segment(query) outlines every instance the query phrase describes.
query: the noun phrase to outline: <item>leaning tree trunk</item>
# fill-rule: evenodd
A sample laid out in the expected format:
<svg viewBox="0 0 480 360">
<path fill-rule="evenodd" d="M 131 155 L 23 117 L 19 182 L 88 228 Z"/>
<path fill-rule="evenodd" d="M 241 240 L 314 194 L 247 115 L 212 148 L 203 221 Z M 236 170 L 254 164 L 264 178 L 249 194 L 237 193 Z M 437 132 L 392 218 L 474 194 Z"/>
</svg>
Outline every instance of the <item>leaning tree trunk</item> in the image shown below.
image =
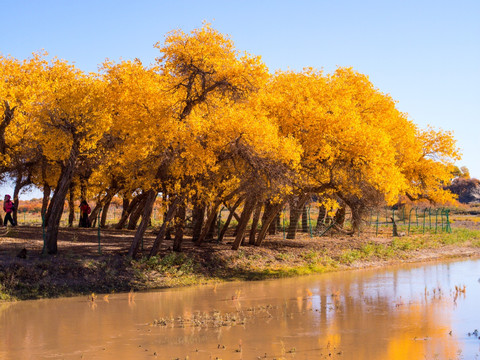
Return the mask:
<svg viewBox="0 0 480 360">
<path fill-rule="evenodd" d="M 275 219 L 284 206 L 284 203 L 279 203 L 279 204 L 272 206 L 269 210 L 269 212 L 265 219 L 262 223 L 262 226 L 260 232 L 257 237 L 257 239 L 255 244 L 256 246 L 260 246 L 264 239 L 271 224 Z"/>
<path fill-rule="evenodd" d="M 100 227 L 103 228 L 107 227 L 106 226 L 106 222 L 110 205 L 112 200 L 113 196 L 107 199 L 104 199 L 105 202 L 103 207 L 103 211 L 102 211 Z"/>
<path fill-rule="evenodd" d="M 254 245 L 256 241 L 256 238 L 257 228 L 260 218 L 260 216 L 262 208 L 263 203 L 258 203 L 255 208 L 253 213 L 252 224 L 249 237 L 249 243 L 250 245 Z"/>
<path fill-rule="evenodd" d="M 235 211 L 244 199 L 243 197 L 240 197 L 230 209 L 227 205 L 227 209 L 229 210 L 229 214 L 227 218 L 223 227 L 222 228 L 218 238 L 218 242 L 222 242 L 230 223 L 232 219 L 235 214 Z"/>
<path fill-rule="evenodd" d="M 142 220 L 136 232 L 128 253 L 129 258 L 135 258 L 136 254 L 137 256 L 139 246 L 143 238 L 145 232 L 149 224 L 149 222 L 153 209 L 157 194 L 156 190 L 152 189 L 146 192 L 145 203 L 143 207 L 143 211 Z"/>
<path fill-rule="evenodd" d="M 213 221 L 211 221 L 208 230 L 205 240 L 208 241 L 213 241 L 217 224 L 217 221 L 218 207 L 216 212 L 215 212 Z"/>
<path fill-rule="evenodd" d="M 240 218 L 240 223 L 238 224 L 236 237 L 232 245 L 232 250 L 238 250 L 243 240 L 244 234 L 247 227 L 248 222 L 254 210 L 256 204 L 256 200 L 252 198 L 247 198 L 242 214 Z"/>
<path fill-rule="evenodd" d="M 144 193 L 137 195 L 131 202 L 130 200 L 128 207 L 123 209 L 121 218 L 115 227 L 115 229 L 122 229 L 127 221 L 130 215 L 133 210 L 141 200 L 145 197 L 145 193 Z M 124 204 L 125 206 L 125 201 Z"/>
<path fill-rule="evenodd" d="M 180 204 L 177 209 L 175 219 L 175 236 L 173 246 L 173 250 L 176 252 L 181 252 L 181 248 L 183 240 L 185 223 L 186 213 L 186 208 L 185 204 Z"/>
<path fill-rule="evenodd" d="M 125 196 L 122 200 L 122 212 L 120 216 L 120 220 L 121 219 L 125 216 L 127 216 L 127 210 L 129 206 L 130 202 L 131 201 L 127 198 Z"/>
<path fill-rule="evenodd" d="M 74 142 L 72 146 L 66 166 L 64 166 L 61 173 L 53 196 L 48 208 L 46 216 L 46 238 L 45 236 L 46 251 L 50 254 L 56 254 L 58 250 L 57 245 L 57 241 L 60 222 L 63 211 L 65 200 L 70 184 L 72 180 L 76 162 L 79 154 L 78 145 Z"/>
<path fill-rule="evenodd" d="M 165 238 L 166 230 L 173 218 L 178 205 L 183 201 L 181 197 L 177 196 L 169 206 L 163 222 L 161 227 L 150 252 L 149 257 L 156 256 L 158 253 L 163 242 Z"/>
<path fill-rule="evenodd" d="M 138 221 L 144 209 L 147 198 L 146 197 L 139 202 L 138 201 L 137 205 L 130 215 L 129 221 L 127 227 L 127 229 L 132 230 L 136 229 Z M 153 211 L 153 206 L 152 209 Z"/>
</svg>

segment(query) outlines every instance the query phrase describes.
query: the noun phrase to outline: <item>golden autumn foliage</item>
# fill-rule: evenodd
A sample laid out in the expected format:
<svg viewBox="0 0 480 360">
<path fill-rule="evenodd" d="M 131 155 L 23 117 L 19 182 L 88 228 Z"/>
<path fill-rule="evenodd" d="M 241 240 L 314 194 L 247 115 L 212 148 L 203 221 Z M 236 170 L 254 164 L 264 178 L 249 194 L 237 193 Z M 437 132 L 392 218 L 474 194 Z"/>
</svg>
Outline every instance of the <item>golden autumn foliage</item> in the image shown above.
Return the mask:
<svg viewBox="0 0 480 360">
<path fill-rule="evenodd" d="M 422 130 L 397 109 L 394 99 L 373 86 L 368 77 L 349 68 L 339 68 L 331 74 L 309 68 L 300 72 L 282 71 L 270 74 L 260 58 L 238 51 L 229 37 L 206 25 L 187 33 L 177 29 L 167 35 L 164 42 L 155 44 L 160 53 L 153 64 L 145 66 L 138 60 L 118 62 L 106 61 L 98 74 L 86 74 L 65 61 L 57 59 L 47 61 L 42 54 L 34 54 L 30 59 L 22 61 L 0 55 L 0 158 L 4 174 L 21 165 L 31 173 L 31 179 L 39 188 L 49 184 L 64 198 L 58 201 L 63 204 L 68 188 L 87 187 L 91 196 L 122 193 L 126 198 L 152 190 L 180 197 L 185 204 L 195 200 L 206 204 L 230 194 L 237 199 L 244 195 L 255 198 L 256 202 L 266 201 L 281 202 L 292 194 L 326 195 L 329 203 L 334 195 L 347 201 L 368 202 L 371 196 L 393 205 L 402 196 L 439 202 L 451 201 L 452 195 L 443 188 L 450 181 L 453 163 L 459 156 L 452 133 L 431 129 Z"/>
</svg>

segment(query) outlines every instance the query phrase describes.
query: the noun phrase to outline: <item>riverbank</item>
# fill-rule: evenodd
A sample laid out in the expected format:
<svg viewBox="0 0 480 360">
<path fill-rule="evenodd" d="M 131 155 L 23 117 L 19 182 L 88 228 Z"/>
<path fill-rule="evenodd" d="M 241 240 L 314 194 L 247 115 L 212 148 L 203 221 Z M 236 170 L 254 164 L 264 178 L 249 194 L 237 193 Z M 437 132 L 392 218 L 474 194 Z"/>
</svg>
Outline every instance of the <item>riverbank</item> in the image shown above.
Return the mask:
<svg viewBox="0 0 480 360">
<path fill-rule="evenodd" d="M 369 267 L 377 267 L 403 262 L 418 262 L 449 258 L 480 257 L 480 230 L 478 221 L 458 228 L 454 227 L 452 233 L 420 234 L 392 238 L 387 230 L 352 237 L 346 236 L 313 237 L 300 233 L 295 241 L 284 239 L 282 234 L 268 237 L 262 247 L 244 246 L 237 251 L 230 250 L 232 238 L 227 238 L 225 244 L 207 243 L 197 248 L 186 238 L 183 253 L 171 252 L 171 241 L 166 241 L 158 257 L 146 258 L 155 235 L 148 232 L 144 240 L 144 257 L 132 261 L 125 256 L 134 233 L 130 231 L 102 230 L 100 237 L 96 229 L 61 229 L 59 237 L 59 254 L 52 256 L 40 256 L 43 245 L 41 227 L 21 227 L 4 229 L 0 237 L 0 299 L 8 301 L 101 293 L 140 291 L 191 285 L 219 281 L 242 280 L 257 280 L 310 274 Z"/>
</svg>

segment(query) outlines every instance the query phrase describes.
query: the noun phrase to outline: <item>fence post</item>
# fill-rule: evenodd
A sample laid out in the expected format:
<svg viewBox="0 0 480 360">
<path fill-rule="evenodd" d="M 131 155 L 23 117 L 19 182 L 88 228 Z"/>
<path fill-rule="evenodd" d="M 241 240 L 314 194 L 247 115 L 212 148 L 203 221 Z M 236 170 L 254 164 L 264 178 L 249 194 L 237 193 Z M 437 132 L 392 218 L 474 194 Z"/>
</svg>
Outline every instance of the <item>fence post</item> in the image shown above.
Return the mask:
<svg viewBox="0 0 480 360">
<path fill-rule="evenodd" d="M 385 214 L 386 226 L 388 229 L 388 208 L 385 208 Z"/>
<path fill-rule="evenodd" d="M 377 212 L 376 227 L 376 236 L 378 236 L 378 232 L 379 220 L 379 213 Z"/>
<path fill-rule="evenodd" d="M 425 208 L 423 212 L 423 234 L 425 234 L 425 228 L 426 218 L 426 214 L 427 208 Z"/>
<path fill-rule="evenodd" d="M 408 235 L 410 234 L 411 218 L 411 212 L 415 209 L 412 209 L 414 208 L 410 209 L 409 214 L 409 220 L 408 231 Z"/>
<path fill-rule="evenodd" d="M 444 211 L 446 210 L 442 209 L 441 212 L 441 228 L 443 233 L 444 229 L 444 224 L 443 219 Z"/>
<path fill-rule="evenodd" d="M 312 232 L 312 228 L 310 214 L 311 207 L 310 204 L 307 208 L 308 221 L 310 237 L 312 238 L 313 237 Z"/>
<path fill-rule="evenodd" d="M 395 209 L 392 209 L 392 236 L 395 236 Z"/>
<path fill-rule="evenodd" d="M 447 209 L 445 212 L 446 220 L 446 231 L 447 233 L 451 233 L 451 228 L 449 218 L 449 211 L 451 211 Z"/>
<path fill-rule="evenodd" d="M 282 213 L 283 211 L 283 218 L 282 225 L 283 235 L 283 239 L 284 241 L 286 237 L 285 230 L 285 221 L 286 211 L 286 207 L 284 207 Z"/>
<path fill-rule="evenodd" d="M 100 208 L 97 217 L 97 224 L 98 232 L 97 230 L 98 240 L 98 252 L 101 256 L 102 253 L 101 248 L 101 230 L 100 232 L 101 226 L 101 216 L 102 208 Z M 142 251 L 143 249 L 143 236 L 142 238 Z"/>
<path fill-rule="evenodd" d="M 438 213 L 438 209 L 435 209 L 435 234 L 437 234 L 437 227 Z"/>
</svg>

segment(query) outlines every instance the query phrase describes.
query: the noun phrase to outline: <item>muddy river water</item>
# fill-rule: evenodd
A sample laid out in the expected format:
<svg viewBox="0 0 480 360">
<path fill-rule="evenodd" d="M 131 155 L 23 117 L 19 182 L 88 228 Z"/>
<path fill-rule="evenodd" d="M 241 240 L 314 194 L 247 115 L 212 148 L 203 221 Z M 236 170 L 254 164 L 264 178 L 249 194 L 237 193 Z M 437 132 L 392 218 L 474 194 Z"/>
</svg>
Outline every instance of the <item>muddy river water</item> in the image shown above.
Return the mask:
<svg viewBox="0 0 480 360">
<path fill-rule="evenodd" d="M 290 279 L 242 283 L 231 283 L 145 293 L 97 295 L 94 300 L 82 297 L 0 304 L 0 359 L 270 359 L 480 359 L 480 260 L 459 261 L 342 272 Z"/>
</svg>

